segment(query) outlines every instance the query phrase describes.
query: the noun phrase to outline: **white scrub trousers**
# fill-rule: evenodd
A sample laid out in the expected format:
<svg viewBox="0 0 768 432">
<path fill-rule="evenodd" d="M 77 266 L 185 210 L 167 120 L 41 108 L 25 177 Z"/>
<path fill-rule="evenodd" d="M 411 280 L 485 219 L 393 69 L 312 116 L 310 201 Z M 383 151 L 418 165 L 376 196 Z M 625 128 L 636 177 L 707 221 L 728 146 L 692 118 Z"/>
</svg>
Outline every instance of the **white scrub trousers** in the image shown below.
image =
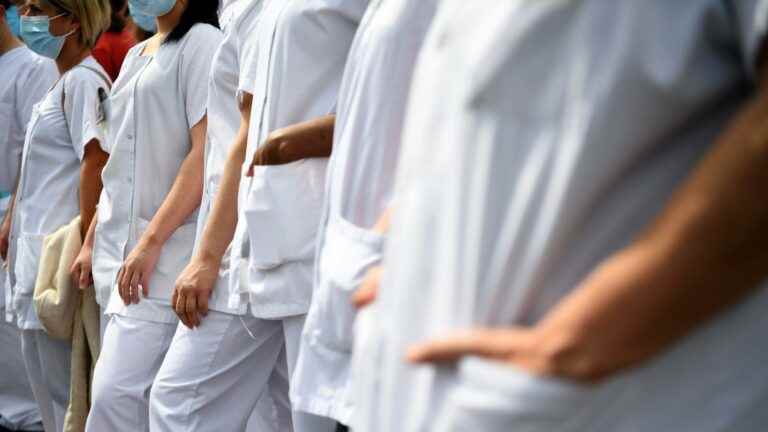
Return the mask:
<svg viewBox="0 0 768 432">
<path fill-rule="evenodd" d="M 15 325 L 4 320 L 5 308 L 0 306 L 0 346 L 2 346 L 2 353 L 0 357 L 0 426 L 12 430 L 42 430 L 42 425 L 38 408 L 28 380 L 22 353 L 20 331 Z M 4 276 L 0 269 L 0 277 Z M 4 283 L 0 278 L 0 284 Z"/>
<path fill-rule="evenodd" d="M 300 336 L 304 321 L 304 315 L 278 320 L 267 320 L 256 318 L 249 314 L 243 316 L 211 311 L 198 329 L 192 330 L 180 325 L 153 386 L 150 398 L 150 423 L 152 432 L 174 432 L 188 430 L 201 432 L 242 431 L 258 400 L 267 391 L 274 394 L 270 378 L 280 362 L 280 354 L 284 348 L 289 375 L 293 370 L 298 353 Z M 335 422 L 329 419 L 291 410 L 290 418 L 280 419 L 282 430 L 291 430 L 289 424 L 292 420 L 295 432 L 334 432 Z"/>
<path fill-rule="evenodd" d="M 50 337 L 42 330 L 21 330 L 22 351 L 28 377 L 34 397 L 39 407 L 44 429 L 48 431 L 58 432 L 63 430 L 64 420 L 68 405 L 70 377 L 71 346 L 68 342 L 54 339 Z"/>
<path fill-rule="evenodd" d="M 109 319 L 103 338 L 102 348 L 95 368 L 92 389 L 92 404 L 86 425 L 86 432 L 125 431 L 137 432 L 149 431 L 148 407 L 150 388 L 172 339 L 177 324 L 146 321 L 113 314 Z"/>
</svg>

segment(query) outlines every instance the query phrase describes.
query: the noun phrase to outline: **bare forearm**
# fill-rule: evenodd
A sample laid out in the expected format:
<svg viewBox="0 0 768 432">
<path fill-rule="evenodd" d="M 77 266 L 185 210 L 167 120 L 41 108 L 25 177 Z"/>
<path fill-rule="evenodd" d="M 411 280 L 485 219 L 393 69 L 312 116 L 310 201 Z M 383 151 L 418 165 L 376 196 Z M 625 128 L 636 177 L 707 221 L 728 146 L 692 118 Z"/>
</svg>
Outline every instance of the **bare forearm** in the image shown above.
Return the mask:
<svg viewBox="0 0 768 432">
<path fill-rule="evenodd" d="M 160 207 L 152 219 L 147 229 L 143 235 L 141 240 L 152 244 L 163 245 L 179 226 L 183 225 L 192 213 L 199 207 L 202 195 L 203 171 L 203 155 L 201 149 L 194 149 L 188 155 L 181 166 L 171 189 Z"/>
<path fill-rule="evenodd" d="M 200 246 L 198 250 L 198 256 L 205 260 L 220 263 L 226 250 L 233 238 L 238 218 L 237 199 L 241 177 L 242 166 L 244 162 L 247 136 L 247 128 L 238 135 L 238 140 L 231 150 L 225 165 L 219 190 L 216 196 L 208 219 L 205 226 Z"/>
<path fill-rule="evenodd" d="M 294 129 L 289 133 L 302 138 L 286 140 L 280 147 L 280 157 L 281 163 L 286 163 L 302 159 L 315 158 L 322 158 L 329 157 L 332 151 L 335 115 L 329 115 L 291 126 L 287 130 Z"/>
<path fill-rule="evenodd" d="M 666 209 L 634 244 L 602 265 L 571 295 L 552 311 L 538 327 L 550 342 L 562 368 L 569 374 L 597 378 L 639 363 L 660 352 L 695 328 L 752 292 L 768 274 L 768 200 L 760 199 L 768 182 L 768 125 L 764 120 L 768 115 L 768 97 L 760 94 L 736 116 L 709 154 L 673 197 Z"/>
<path fill-rule="evenodd" d="M 244 93 L 240 108 L 241 119 L 238 133 L 231 147 L 225 165 L 219 190 L 215 197 L 211 212 L 205 225 L 196 258 L 199 260 L 211 263 L 213 267 L 218 267 L 234 235 L 237 222 L 237 200 L 243 165 L 245 161 L 252 103 L 252 95 Z"/>
<path fill-rule="evenodd" d="M 101 173 L 104 166 L 108 158 L 108 154 L 101 150 L 98 143 L 94 141 L 88 144 L 81 167 L 80 176 L 80 198 L 81 232 L 82 238 L 85 238 L 87 232 L 95 215 L 96 208 L 102 188 Z"/>
</svg>

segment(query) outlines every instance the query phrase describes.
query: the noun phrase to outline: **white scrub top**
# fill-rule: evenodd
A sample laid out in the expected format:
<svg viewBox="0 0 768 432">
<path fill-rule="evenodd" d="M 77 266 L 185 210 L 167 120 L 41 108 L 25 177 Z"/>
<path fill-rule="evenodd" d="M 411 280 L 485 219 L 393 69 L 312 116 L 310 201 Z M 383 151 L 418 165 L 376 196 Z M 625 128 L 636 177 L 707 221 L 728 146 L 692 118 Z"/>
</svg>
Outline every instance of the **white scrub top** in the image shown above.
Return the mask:
<svg viewBox="0 0 768 432">
<path fill-rule="evenodd" d="M 258 45 L 255 61 L 249 62 L 240 79 L 246 84 L 241 89 L 254 95 L 244 171 L 250 163 L 257 148 L 274 130 L 335 112 L 339 87 L 348 51 L 360 20 L 368 4 L 367 0 L 290 0 L 267 2 L 262 12 L 257 30 L 252 36 Z M 232 304 L 241 303 L 241 296 L 249 291 L 251 308 L 254 315 L 261 318 L 279 318 L 307 313 L 311 298 L 313 263 L 316 233 L 321 211 L 327 159 L 307 159 L 284 165 L 255 168 L 253 178 L 244 178 L 240 188 L 238 228 L 235 235 L 231 265 L 241 267 L 242 244 L 249 240 L 250 246 L 248 265 L 249 283 L 245 288 L 238 277 L 232 277 Z"/>
<path fill-rule="evenodd" d="M 355 314 L 350 297 L 370 267 L 380 262 L 384 238 L 370 229 L 390 203 L 401 140 L 401 133 L 414 65 L 435 12 L 437 0 L 373 0 L 361 23 L 350 52 L 340 91 L 333 149 L 329 164 L 326 188 L 326 201 L 319 234 L 312 304 L 307 317 L 293 389 L 301 391 L 292 398 L 294 406 L 317 415 L 330 417 L 349 425 L 355 403 L 351 395 L 350 360 L 353 344 L 353 325 Z"/>
<path fill-rule="evenodd" d="M 58 77 L 58 71 L 53 61 L 37 55 L 25 46 L 20 46 L 0 55 L 0 156 L 0 217 L 0 221 L 5 215 L 21 164 L 21 156 L 27 127 L 34 105 L 39 102 Z M 0 307 L 12 305 L 10 284 L 6 290 L 7 281 L 5 269 L 0 268 Z M 9 306 L 8 313 L 13 309 Z M 12 319 L 10 314 L 7 319 Z"/>
<path fill-rule="evenodd" d="M 403 359 L 412 343 L 477 326 L 532 325 L 584 279 L 601 261 L 628 244 L 661 210 L 672 193 L 722 132 L 730 116 L 754 93 L 755 57 L 768 25 L 768 0 L 671 2 L 664 0 L 509 2 L 444 0 L 415 73 L 398 176 L 397 206 L 385 256 L 386 271 L 378 302 L 376 351 L 355 354 L 369 357 L 367 373 L 375 375 L 358 395 L 364 408 L 353 424 L 358 431 L 649 431 L 744 432 L 762 430 L 768 422 L 768 350 L 764 345 L 768 319 L 768 287 L 762 288 L 651 361 L 592 387 L 554 378 L 539 378 L 518 369 L 469 358 L 456 367 L 410 366 Z"/>
<path fill-rule="evenodd" d="M 81 163 L 83 159 L 86 144 L 95 139 L 106 150 L 103 128 L 105 119 L 100 98 L 104 100 L 109 93 L 109 78 L 99 64 L 90 56 L 62 76 L 40 102 L 34 106 L 27 131 L 23 150 L 21 172 L 12 222 L 12 230 L 15 238 L 13 303 L 19 327 L 23 329 L 42 329 L 32 304 L 32 297 L 36 280 L 43 238 L 69 222 L 80 213 L 79 192 Z"/>
<path fill-rule="evenodd" d="M 179 226 L 163 246 L 161 254 L 149 282 L 149 297 L 140 299 L 139 304 L 126 306 L 118 295 L 109 295 L 116 290 L 116 278 L 125 258 L 131 251 L 163 202 L 176 179 L 179 169 L 191 150 L 190 129 L 202 120 L 206 113 L 207 85 L 213 54 L 224 36 L 217 28 L 206 24 L 195 24 L 181 40 L 163 44 L 154 55 L 141 55 L 146 42 L 137 45 L 129 51 L 112 92 L 109 123 L 112 154 L 102 173 L 104 187 L 99 204 L 94 251 L 94 278 L 98 302 L 108 313 L 165 323 L 175 322 L 177 318 L 169 304 L 176 278 L 190 258 L 194 242 L 197 213 L 191 214 L 183 225 Z"/>
<path fill-rule="evenodd" d="M 213 57 L 208 86 L 208 121 L 205 168 L 204 192 L 197 223 L 196 246 L 198 248 L 203 231 L 217 194 L 230 148 L 239 130 L 241 117 L 237 96 L 240 85 L 239 78 L 249 59 L 253 58 L 256 45 L 251 37 L 257 25 L 262 2 L 255 0 L 239 0 L 228 6 L 221 14 L 227 16 L 222 23 L 225 36 Z M 230 267 L 229 262 L 230 248 L 227 249 L 219 270 L 219 275 L 208 306 L 213 310 L 230 313 L 245 314 L 247 304 L 243 303 L 229 308 L 229 290 Z"/>
<path fill-rule="evenodd" d="M 32 113 L 33 105 L 41 100 L 58 76 L 58 71 L 54 62 L 50 60 L 35 54 L 25 46 L 13 49 L 0 56 L 0 156 L 0 194 L 12 193 L 20 166 L 22 150 L 27 126 Z"/>
</svg>

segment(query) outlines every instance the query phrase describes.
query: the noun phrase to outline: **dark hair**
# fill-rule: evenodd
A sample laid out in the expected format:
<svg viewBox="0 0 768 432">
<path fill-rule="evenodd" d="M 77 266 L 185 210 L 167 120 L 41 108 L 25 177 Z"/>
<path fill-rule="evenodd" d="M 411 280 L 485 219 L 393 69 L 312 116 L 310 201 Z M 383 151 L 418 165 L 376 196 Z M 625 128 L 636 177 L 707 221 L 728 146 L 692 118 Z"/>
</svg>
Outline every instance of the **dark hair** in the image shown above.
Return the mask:
<svg viewBox="0 0 768 432">
<path fill-rule="evenodd" d="M 12 4 L 10 0 L 0 0 L 0 6 L 2 6 L 8 9 L 12 6 Z"/>
<path fill-rule="evenodd" d="M 177 41 L 183 38 L 187 33 L 195 24 L 202 23 L 209 24 L 215 27 L 219 28 L 218 16 L 219 0 L 191 0 L 188 3 L 178 23 L 172 31 L 168 35 L 164 43 Z"/>
<path fill-rule="evenodd" d="M 111 8 L 111 21 L 110 26 L 107 30 L 108 32 L 119 33 L 123 31 L 127 23 L 125 15 L 125 11 L 127 0 L 110 0 Z"/>
</svg>

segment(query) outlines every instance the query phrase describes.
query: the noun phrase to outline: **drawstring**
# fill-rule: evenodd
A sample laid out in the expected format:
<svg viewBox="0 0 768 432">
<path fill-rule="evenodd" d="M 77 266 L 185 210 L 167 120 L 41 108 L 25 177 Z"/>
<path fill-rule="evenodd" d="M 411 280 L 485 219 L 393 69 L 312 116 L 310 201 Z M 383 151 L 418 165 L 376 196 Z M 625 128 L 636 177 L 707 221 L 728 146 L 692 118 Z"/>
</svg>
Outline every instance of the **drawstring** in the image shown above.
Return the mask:
<svg viewBox="0 0 768 432">
<path fill-rule="evenodd" d="M 238 316 L 241 323 L 243 327 L 246 331 L 251 339 L 256 340 L 258 340 L 257 339 L 251 331 L 245 322 L 241 314 L 240 316 Z"/>
</svg>

